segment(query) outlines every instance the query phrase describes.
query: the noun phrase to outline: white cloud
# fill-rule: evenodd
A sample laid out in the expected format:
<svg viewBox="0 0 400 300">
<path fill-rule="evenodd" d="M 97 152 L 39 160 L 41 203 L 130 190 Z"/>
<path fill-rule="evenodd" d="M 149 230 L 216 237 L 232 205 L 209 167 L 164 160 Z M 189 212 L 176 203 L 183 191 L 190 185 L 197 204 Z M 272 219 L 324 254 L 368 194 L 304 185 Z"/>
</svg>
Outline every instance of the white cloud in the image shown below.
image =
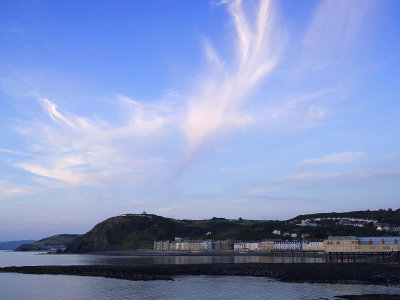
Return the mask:
<svg viewBox="0 0 400 300">
<path fill-rule="evenodd" d="M 280 178 L 277 182 L 285 183 L 292 182 L 321 181 L 345 181 L 361 179 L 374 177 L 385 176 L 396 176 L 400 175 L 400 169 L 364 169 L 360 170 L 356 170 L 340 172 L 326 173 L 304 173 L 291 175 Z"/>
<path fill-rule="evenodd" d="M 254 111 L 253 115 L 256 123 L 263 124 L 270 129 L 276 129 L 280 130 L 285 129 L 291 130 L 306 129 L 311 127 L 318 126 L 320 121 L 325 118 L 328 112 L 329 108 L 326 104 L 336 97 L 340 89 L 336 88 L 324 88 L 313 92 L 300 94 L 298 95 L 286 96 L 284 99 L 259 106 Z"/>
<path fill-rule="evenodd" d="M 308 159 L 303 161 L 298 164 L 301 165 L 316 165 L 327 164 L 346 163 L 350 163 L 355 161 L 361 158 L 364 154 L 363 152 L 359 151 L 358 152 L 352 151 L 347 151 L 349 152 L 336 153 L 330 154 L 323 157 L 317 158 Z"/>
<path fill-rule="evenodd" d="M 231 62 L 227 61 L 222 61 L 210 43 L 206 43 L 206 53 L 212 65 L 210 72 L 204 75 L 200 81 L 199 89 L 189 101 L 187 114 L 182 128 L 187 141 L 187 159 L 196 152 L 201 145 L 220 131 L 252 122 L 252 117 L 248 114 L 244 114 L 241 110 L 242 105 L 247 101 L 257 84 L 271 72 L 279 61 L 283 44 L 282 37 L 282 30 L 275 25 L 275 12 L 270 1 L 265 0 L 261 1 L 255 18 L 247 16 L 243 11 L 241 0 L 228 3 L 228 10 L 233 20 L 237 36 L 234 47 L 236 51 L 235 59 Z M 248 19 L 255 19 L 253 24 Z"/>
<path fill-rule="evenodd" d="M 369 11 L 371 10 L 371 0 L 350 1 L 344 0 L 325 0 L 320 2 L 315 10 L 310 23 L 307 29 L 303 42 L 305 53 L 304 63 L 303 67 L 316 70 L 320 70 L 332 64 L 336 63 L 357 40 L 357 36 Z"/>
<path fill-rule="evenodd" d="M 136 101 L 120 96 L 120 100 L 124 106 L 124 110 L 129 119 L 121 126 L 116 126 L 95 118 L 85 118 L 67 112 L 61 113 L 53 102 L 47 99 L 41 99 L 42 105 L 51 120 L 34 121 L 21 124 L 17 129 L 27 140 L 30 149 L 37 157 L 14 164 L 32 174 L 74 185 L 95 185 L 100 184 L 105 180 L 117 180 L 121 175 L 128 176 L 132 180 L 142 177 L 146 177 L 150 172 L 154 171 L 154 167 L 164 163 L 160 158 L 148 156 L 141 159 L 136 150 L 140 149 L 144 140 L 161 136 L 169 122 L 168 105 L 148 106 Z"/>
<path fill-rule="evenodd" d="M 272 164 L 271 162 L 259 162 L 261 163 L 250 164 L 252 165 L 241 167 L 221 167 L 219 170 L 222 172 L 227 173 L 231 173 L 244 172 L 260 170 L 268 168 L 270 168 Z"/>
<path fill-rule="evenodd" d="M 313 190 L 330 185 L 344 184 L 358 182 L 362 182 L 365 180 L 375 179 L 377 183 L 379 179 L 383 179 L 396 178 L 400 176 L 400 169 L 375 169 L 372 168 L 368 169 L 362 169 L 339 172 L 317 172 L 313 173 L 311 172 L 294 174 L 282 177 L 274 181 L 267 183 L 254 185 L 243 194 L 247 196 L 268 196 L 285 193 L 284 195 L 293 193 L 293 189 L 300 188 L 303 190 L 305 188 L 310 188 Z"/>
<path fill-rule="evenodd" d="M 18 151 L 8 149 L 0 148 L 0 152 L 11 154 L 25 156 L 36 156 L 34 155 L 29 153 Z"/>
<path fill-rule="evenodd" d="M 277 180 L 281 182 L 286 181 L 298 181 L 310 179 L 314 178 L 314 174 L 306 173 L 303 173 L 299 174 L 295 174 L 286 176 L 279 179 Z"/>
<path fill-rule="evenodd" d="M 166 211 L 173 210 L 185 207 L 186 206 L 178 205 L 177 206 L 173 206 L 162 208 L 156 210 L 157 212 L 161 212 Z"/>
<path fill-rule="evenodd" d="M 42 189 L 35 187 L 25 185 L 15 184 L 5 181 L 0 181 L 0 195 L 10 196 L 13 195 L 21 195 L 34 194 L 39 192 L 43 190 Z"/>
</svg>

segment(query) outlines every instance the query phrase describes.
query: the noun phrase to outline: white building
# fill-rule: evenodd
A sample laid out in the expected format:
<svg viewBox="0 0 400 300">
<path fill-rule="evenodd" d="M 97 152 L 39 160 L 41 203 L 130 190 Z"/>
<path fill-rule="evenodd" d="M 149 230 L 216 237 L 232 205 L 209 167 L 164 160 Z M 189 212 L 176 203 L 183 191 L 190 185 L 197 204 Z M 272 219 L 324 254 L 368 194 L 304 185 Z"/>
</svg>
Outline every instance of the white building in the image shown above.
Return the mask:
<svg viewBox="0 0 400 300">
<path fill-rule="evenodd" d="M 235 242 L 234 245 L 234 250 L 237 251 L 241 252 L 250 251 L 256 251 L 260 250 L 260 242 L 247 241 L 245 242 Z"/>
<path fill-rule="evenodd" d="M 308 240 L 302 242 L 302 250 L 305 251 L 324 251 L 324 244 L 323 240 Z"/>
<path fill-rule="evenodd" d="M 205 241 L 201 241 L 200 246 L 201 250 L 213 250 L 214 248 L 214 240 L 203 240 Z"/>
<path fill-rule="evenodd" d="M 274 250 L 301 250 L 302 248 L 302 242 L 300 241 L 274 241 Z"/>
</svg>

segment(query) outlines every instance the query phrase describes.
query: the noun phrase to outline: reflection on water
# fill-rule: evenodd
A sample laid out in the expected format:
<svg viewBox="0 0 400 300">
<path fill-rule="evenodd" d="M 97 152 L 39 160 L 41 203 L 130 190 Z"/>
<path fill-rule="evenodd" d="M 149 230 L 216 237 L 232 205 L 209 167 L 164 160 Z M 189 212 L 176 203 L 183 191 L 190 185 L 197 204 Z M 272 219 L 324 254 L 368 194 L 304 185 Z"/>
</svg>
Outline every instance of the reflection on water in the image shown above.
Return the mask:
<svg viewBox="0 0 400 300">
<path fill-rule="evenodd" d="M 334 299 L 336 295 L 373 293 L 384 294 L 400 294 L 400 287 L 365 285 L 317 284 L 295 283 L 284 283 L 269 278 L 218 276 L 176 276 L 174 281 L 166 281 L 135 282 L 123 280 L 88 277 L 56 275 L 32 275 L 9 273 L 0 273 L 0 299 L 7 299 L 139 299 L 190 299 L 194 298 L 215 299 L 319 299 Z M 310 262 L 315 258 L 266 256 L 169 256 L 131 257 L 96 255 L 46 255 L 29 252 L 16 252 L 0 251 L 0 266 L 43 265 L 71 265 L 94 264 L 173 264 L 200 263 L 295 263 Z M 314 262 L 321 262 L 321 257 Z"/>
<path fill-rule="evenodd" d="M 35 252 L 26 252 L 0 251 L 0 267 L 5 266 L 42 265 L 78 265 L 109 264 L 113 265 L 118 264 L 197 264 L 220 263 L 325 263 L 329 257 L 318 255 L 317 256 L 297 254 L 293 256 L 289 253 L 275 253 L 269 256 L 263 255 L 257 255 L 251 256 L 244 254 L 239 254 L 227 256 L 216 256 L 208 255 L 200 256 L 178 255 L 156 256 L 147 255 L 145 256 L 123 256 L 109 255 L 87 254 L 46 254 Z M 374 257 L 362 256 L 337 256 L 330 259 L 330 262 L 346 263 L 353 262 L 371 262 Z"/>
<path fill-rule="evenodd" d="M 120 264 L 197 264 L 220 263 L 324 263 L 326 258 L 320 257 L 310 257 L 272 256 L 247 256 L 243 255 L 229 256 L 116 256 L 85 254 L 64 254 L 60 255 L 52 254 L 46 254 L 34 252 L 26 252 L 0 251 L 0 267 L 7 266 L 50 265 L 89 265 L 98 264 L 102 265 L 107 264 L 113 265 Z"/>
<path fill-rule="evenodd" d="M 400 293 L 400 288 L 383 286 L 363 285 L 322 284 L 286 283 L 266 278 L 254 277 L 210 276 L 176 276 L 173 281 L 138 281 L 134 282 L 123 280 L 92 277 L 84 277 L 59 275 L 55 276 L 49 275 L 0 274 L 0 286 L 1 298 L 10 300 L 17 299 L 194 299 L 315 299 L 335 299 L 336 295 L 351 294 L 364 294 L 368 293 L 389 294 Z"/>
<path fill-rule="evenodd" d="M 280 256 L 274 255 L 276 256 L 159 256 L 153 258 L 153 264 L 197 264 L 220 263 L 324 263 L 326 259 L 322 258 L 300 257 L 288 257 Z"/>
</svg>

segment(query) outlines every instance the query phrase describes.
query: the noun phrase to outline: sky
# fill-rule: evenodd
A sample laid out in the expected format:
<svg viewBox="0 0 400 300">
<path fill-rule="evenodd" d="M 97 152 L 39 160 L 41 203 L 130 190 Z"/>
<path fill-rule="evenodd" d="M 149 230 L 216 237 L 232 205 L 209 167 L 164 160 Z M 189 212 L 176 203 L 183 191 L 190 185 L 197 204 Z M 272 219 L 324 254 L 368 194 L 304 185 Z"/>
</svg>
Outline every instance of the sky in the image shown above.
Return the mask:
<svg viewBox="0 0 400 300">
<path fill-rule="evenodd" d="M 15 0 L 0 2 L 0 240 L 35 239 L 58 233 L 85 233 L 101 220 L 124 213 L 146 212 L 180 219 L 204 219 L 213 217 L 284 220 L 304 213 L 400 208 L 400 2 L 396 0 L 246 1 L 207 0 L 201 1 L 174 0 L 168 1 L 75 1 Z"/>
</svg>

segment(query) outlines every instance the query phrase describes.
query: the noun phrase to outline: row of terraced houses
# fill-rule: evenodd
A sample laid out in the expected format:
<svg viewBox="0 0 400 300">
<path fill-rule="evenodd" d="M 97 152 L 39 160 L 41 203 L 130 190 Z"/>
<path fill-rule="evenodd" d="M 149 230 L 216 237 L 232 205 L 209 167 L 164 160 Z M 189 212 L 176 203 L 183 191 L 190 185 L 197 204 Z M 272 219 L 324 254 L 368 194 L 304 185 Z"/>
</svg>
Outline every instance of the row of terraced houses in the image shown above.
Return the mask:
<svg viewBox="0 0 400 300">
<path fill-rule="evenodd" d="M 339 237 L 330 237 L 326 240 L 275 240 L 253 241 L 213 240 L 196 240 L 177 238 L 173 241 L 154 241 L 154 250 L 165 251 L 195 251 L 232 250 L 240 252 L 265 251 L 318 251 L 331 253 L 336 252 L 395 252 L 400 251 L 400 237 L 367 237 L 341 236 Z"/>
<path fill-rule="evenodd" d="M 303 241 L 289 241 L 275 240 L 253 241 L 244 241 L 222 240 L 193 240 L 189 239 L 175 238 L 175 241 L 154 241 L 154 249 L 162 251 L 176 250 L 197 251 L 222 250 L 233 250 L 241 252 L 250 251 L 260 251 L 283 250 L 293 250 L 316 251 L 323 249 L 323 240 Z"/>
</svg>

